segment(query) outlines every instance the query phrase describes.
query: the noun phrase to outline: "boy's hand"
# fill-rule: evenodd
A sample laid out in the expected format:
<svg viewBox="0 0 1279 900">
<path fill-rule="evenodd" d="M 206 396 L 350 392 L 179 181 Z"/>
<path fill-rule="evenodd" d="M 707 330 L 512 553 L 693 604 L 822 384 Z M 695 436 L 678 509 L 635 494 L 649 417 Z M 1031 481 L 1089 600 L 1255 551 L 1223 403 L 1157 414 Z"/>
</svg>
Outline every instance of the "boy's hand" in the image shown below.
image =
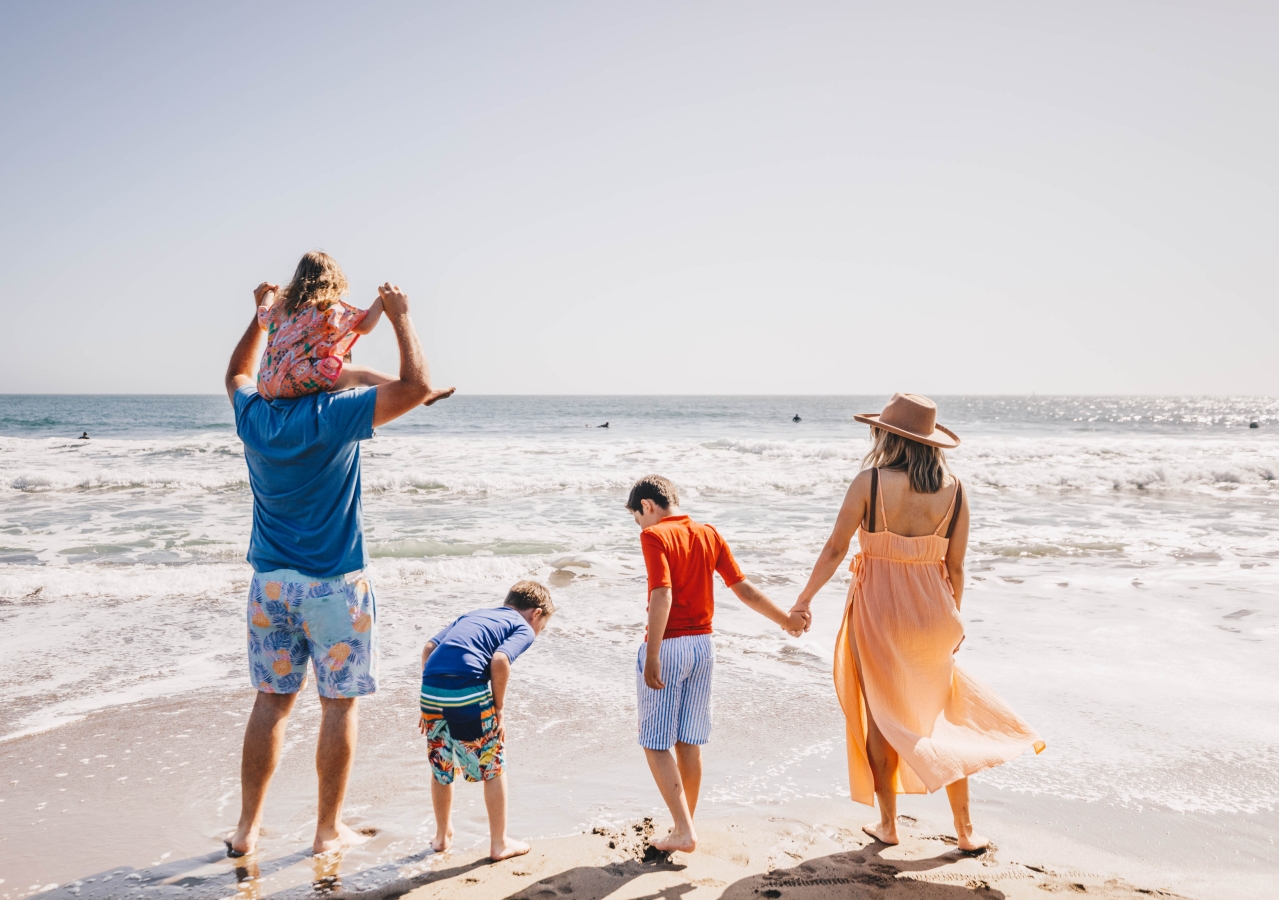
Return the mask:
<svg viewBox="0 0 1279 900">
<path fill-rule="evenodd" d="M 418 725 L 420 733 L 424 735 L 428 735 L 428 728 L 425 719 L 419 716 L 418 721 Z"/>
<path fill-rule="evenodd" d="M 649 654 L 646 658 L 644 670 L 644 680 L 647 687 L 654 690 L 663 690 L 666 686 L 661 677 L 661 671 L 660 658 Z"/>
<path fill-rule="evenodd" d="M 504 721 L 503 716 L 502 709 L 495 707 L 495 723 L 498 740 L 504 743 L 505 739 Z"/>
<path fill-rule="evenodd" d="M 254 291 L 255 306 L 269 305 L 263 302 L 268 294 L 278 294 L 279 289 L 279 285 L 266 282 L 262 282 Z"/>
<path fill-rule="evenodd" d="M 388 282 L 378 288 L 379 297 L 382 301 L 385 314 L 393 320 L 409 314 L 409 307 L 407 295 L 397 286 Z"/>
</svg>

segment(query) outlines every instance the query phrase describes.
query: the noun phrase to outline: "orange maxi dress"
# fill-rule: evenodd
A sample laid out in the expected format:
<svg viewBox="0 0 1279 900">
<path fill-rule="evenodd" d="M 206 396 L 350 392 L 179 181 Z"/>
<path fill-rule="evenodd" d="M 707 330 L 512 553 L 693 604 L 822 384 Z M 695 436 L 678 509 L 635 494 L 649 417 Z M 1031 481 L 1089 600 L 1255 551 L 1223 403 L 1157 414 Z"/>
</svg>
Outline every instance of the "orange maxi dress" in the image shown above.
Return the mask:
<svg viewBox="0 0 1279 900">
<path fill-rule="evenodd" d="M 1045 745 L 1033 728 L 1015 714 L 993 691 L 955 665 L 954 654 L 965 635 L 944 561 L 949 541 L 940 531 L 954 520 L 955 498 L 937 530 L 931 535 L 907 537 L 889 531 L 880 496 L 878 510 L 884 530 L 871 532 L 859 525 L 859 548 L 851 567 L 853 579 L 835 649 L 834 677 L 837 693 L 845 715 L 851 796 L 854 801 L 874 806 L 874 783 L 866 751 L 867 711 L 901 758 L 894 781 L 897 793 L 930 793 L 966 776 L 1008 761 L 1031 749 L 1041 753 Z"/>
</svg>

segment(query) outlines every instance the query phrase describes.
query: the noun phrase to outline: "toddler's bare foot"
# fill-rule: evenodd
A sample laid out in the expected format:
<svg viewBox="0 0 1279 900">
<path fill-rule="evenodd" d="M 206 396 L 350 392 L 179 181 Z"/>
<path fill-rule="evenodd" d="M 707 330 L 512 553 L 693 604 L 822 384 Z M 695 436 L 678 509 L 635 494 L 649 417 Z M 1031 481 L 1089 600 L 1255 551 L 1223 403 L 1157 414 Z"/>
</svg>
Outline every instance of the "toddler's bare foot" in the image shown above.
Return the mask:
<svg viewBox="0 0 1279 900">
<path fill-rule="evenodd" d="M 974 832 L 971 826 L 966 829 L 957 829 L 958 841 L 958 847 L 961 851 L 968 852 L 978 852 L 986 850 L 990 844 L 989 839 Z"/>
<path fill-rule="evenodd" d="M 452 395 L 457 388 L 452 387 L 441 391 L 431 391 L 421 405 L 430 406 L 439 400 L 446 399 Z"/>
<path fill-rule="evenodd" d="M 224 843 L 227 849 L 227 857 L 232 858 L 240 858 L 251 854 L 256 850 L 257 829 L 241 827 L 224 838 Z"/>
<path fill-rule="evenodd" d="M 453 832 L 450 827 L 447 831 L 437 833 L 431 844 L 433 850 L 438 853 L 446 851 L 451 845 L 453 837 Z"/>
<path fill-rule="evenodd" d="M 313 843 L 313 853 L 319 855 L 350 846 L 354 846 L 365 842 L 370 838 L 355 831 L 342 822 L 333 828 L 317 828 L 315 839 Z"/>
<path fill-rule="evenodd" d="M 680 832 L 673 828 L 662 838 L 650 842 L 650 846 L 660 851 L 668 852 L 680 851 L 685 852 L 693 852 L 696 848 L 696 835 L 691 832 Z"/>
<path fill-rule="evenodd" d="M 490 857 L 494 862 L 526 854 L 530 851 L 530 844 L 505 837 L 499 842 L 491 844 Z"/>
<path fill-rule="evenodd" d="M 863 826 L 862 830 L 868 835 L 885 844 L 890 845 L 895 845 L 899 844 L 899 839 L 896 828 L 895 822 L 890 823 L 878 822 Z"/>
</svg>

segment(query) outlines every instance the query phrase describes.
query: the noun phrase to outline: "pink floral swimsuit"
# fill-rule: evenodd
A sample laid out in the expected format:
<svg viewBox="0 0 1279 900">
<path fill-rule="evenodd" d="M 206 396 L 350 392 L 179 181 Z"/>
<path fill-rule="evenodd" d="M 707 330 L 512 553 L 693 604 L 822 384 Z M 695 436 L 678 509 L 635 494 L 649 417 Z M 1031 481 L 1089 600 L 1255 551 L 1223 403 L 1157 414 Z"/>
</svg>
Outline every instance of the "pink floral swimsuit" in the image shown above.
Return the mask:
<svg viewBox="0 0 1279 900">
<path fill-rule="evenodd" d="M 267 333 L 267 345 L 260 363 L 258 375 L 258 392 L 267 399 L 292 398 L 331 390 L 343 370 L 343 360 L 360 336 L 352 330 L 367 316 L 367 311 L 340 301 L 326 310 L 307 305 L 293 314 L 285 313 L 282 302 L 257 309 L 258 323 Z"/>
</svg>

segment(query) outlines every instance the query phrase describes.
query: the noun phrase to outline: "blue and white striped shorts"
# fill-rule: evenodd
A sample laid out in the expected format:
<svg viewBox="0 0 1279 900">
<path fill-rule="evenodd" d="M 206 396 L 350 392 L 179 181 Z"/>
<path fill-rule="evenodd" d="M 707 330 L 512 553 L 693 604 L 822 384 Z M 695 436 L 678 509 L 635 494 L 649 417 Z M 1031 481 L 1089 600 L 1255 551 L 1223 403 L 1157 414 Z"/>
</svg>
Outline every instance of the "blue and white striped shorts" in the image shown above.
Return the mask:
<svg viewBox="0 0 1279 900">
<path fill-rule="evenodd" d="M 641 645 L 637 656 L 637 683 L 639 723 L 639 744 L 647 749 L 668 750 L 677 742 L 700 745 L 708 742 L 711 729 L 711 694 L 714 663 L 714 645 L 710 634 L 677 637 L 662 641 L 659 652 L 662 680 L 666 686 L 663 690 L 652 690 L 644 682 L 643 672 L 647 643 Z"/>
</svg>

